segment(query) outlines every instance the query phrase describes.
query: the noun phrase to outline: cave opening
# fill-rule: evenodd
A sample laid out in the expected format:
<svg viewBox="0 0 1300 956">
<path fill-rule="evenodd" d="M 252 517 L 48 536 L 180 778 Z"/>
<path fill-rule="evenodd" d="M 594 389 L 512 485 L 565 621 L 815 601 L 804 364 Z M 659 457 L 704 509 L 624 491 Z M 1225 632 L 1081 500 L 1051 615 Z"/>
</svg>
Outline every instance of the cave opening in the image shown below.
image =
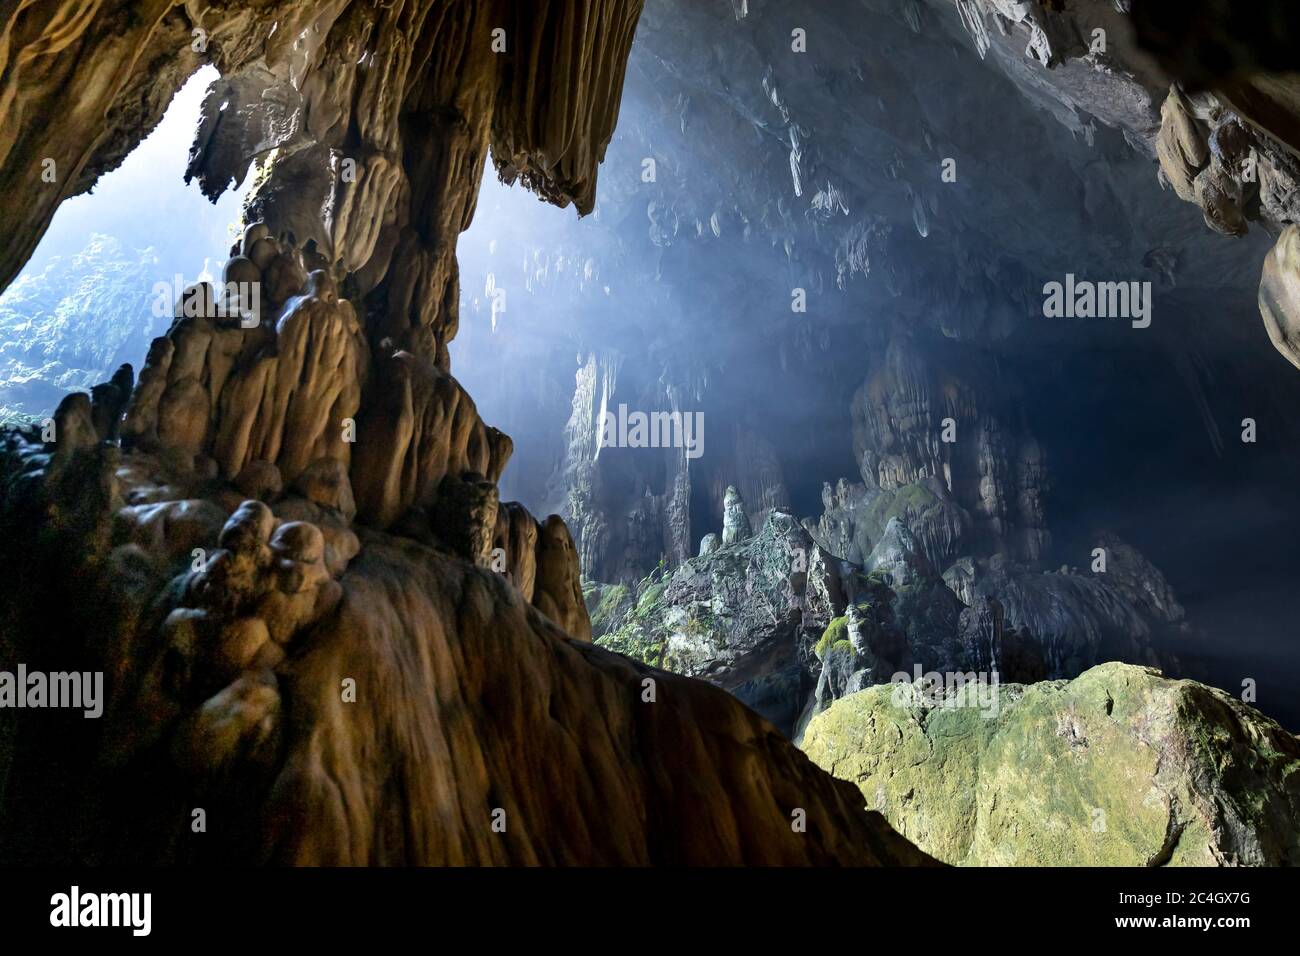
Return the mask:
<svg viewBox="0 0 1300 956">
<path fill-rule="evenodd" d="M 505 0 L 161 5 L 155 21 L 108 0 L 91 30 L 30 4 L 0 80 L 0 184 L 24 186 L 46 151 L 77 173 L 41 192 L 0 189 L 15 236 L 4 274 L 49 230 L 0 303 L 0 454 L 0 674 L 103 673 L 103 724 L 0 713 L 0 858 L 145 862 L 448 863 L 1004 862 L 1004 845 L 1036 863 L 1295 861 L 1298 657 L 1291 639 L 1300 389 L 1294 331 L 1300 303 L 1300 147 L 1259 99 L 1276 96 L 1300 115 L 1300 93 L 1270 65 L 1208 57 L 1208 78 L 1141 39 L 1137 4 L 898 0 L 516 4 Z M 255 308 L 172 310 L 183 288 L 221 273 Z M 982 782 L 980 813 L 929 813 L 952 800 L 958 764 Z M 195 842 L 184 814 L 201 802 L 230 837 Z M 65 113 L 75 136 L 34 122 L 35 108 Z M 1099 808 L 1126 822 L 1122 833 L 1092 828 Z M 791 826 L 789 806 L 816 822 L 816 841 Z M 189 163 L 183 148 L 212 78 Z M 119 163 L 88 196 L 61 201 Z"/>
<path fill-rule="evenodd" d="M 65 395 L 106 380 L 124 362 L 139 368 L 153 338 L 166 332 L 186 284 L 219 278 L 241 218 L 241 205 L 252 181 L 210 203 L 195 185 L 184 184 L 186 160 L 206 90 L 219 74 L 209 65 L 197 71 L 176 91 L 162 119 L 116 168 L 102 176 L 90 192 L 64 201 L 21 272 L 0 296 L 0 418 L 25 421 L 46 419 Z"/>
</svg>

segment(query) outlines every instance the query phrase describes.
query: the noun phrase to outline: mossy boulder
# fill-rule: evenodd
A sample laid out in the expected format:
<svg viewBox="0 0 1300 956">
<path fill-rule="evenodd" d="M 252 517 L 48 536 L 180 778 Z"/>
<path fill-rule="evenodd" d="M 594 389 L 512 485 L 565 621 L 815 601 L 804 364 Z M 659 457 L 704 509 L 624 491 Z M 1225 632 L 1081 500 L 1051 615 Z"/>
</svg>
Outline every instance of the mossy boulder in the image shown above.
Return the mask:
<svg viewBox="0 0 1300 956">
<path fill-rule="evenodd" d="M 968 684 L 943 700 L 918 700 L 910 685 L 878 685 L 840 699 L 809 723 L 802 748 L 820 766 L 858 786 L 871 809 L 879 810 L 899 832 L 945 863 L 975 865 L 1279 865 L 1300 863 L 1300 740 L 1252 708 L 1221 691 L 1194 682 L 1168 679 L 1152 669 L 1110 662 L 1090 669 L 1074 680 L 999 686 L 996 695 Z"/>
</svg>

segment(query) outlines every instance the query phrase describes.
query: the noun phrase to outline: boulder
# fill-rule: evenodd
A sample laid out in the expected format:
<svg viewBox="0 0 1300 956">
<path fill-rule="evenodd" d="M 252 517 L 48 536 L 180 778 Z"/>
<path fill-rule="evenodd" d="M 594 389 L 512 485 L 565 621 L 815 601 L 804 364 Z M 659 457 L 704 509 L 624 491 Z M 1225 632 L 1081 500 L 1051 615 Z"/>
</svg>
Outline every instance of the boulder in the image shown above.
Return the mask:
<svg viewBox="0 0 1300 956">
<path fill-rule="evenodd" d="M 1073 680 L 1029 684 L 968 684 L 941 695 L 923 694 L 907 682 L 871 687 L 839 700 L 811 721 L 803 739 L 804 750 L 819 765 L 856 784 L 867 802 L 916 844 L 945 862 L 964 865 L 1183 866 L 1236 865 L 1296 865 L 1300 854 L 1300 741 L 1272 720 L 1225 693 L 1192 681 L 1167 679 L 1154 669 L 1110 662 L 1090 669 Z"/>
</svg>

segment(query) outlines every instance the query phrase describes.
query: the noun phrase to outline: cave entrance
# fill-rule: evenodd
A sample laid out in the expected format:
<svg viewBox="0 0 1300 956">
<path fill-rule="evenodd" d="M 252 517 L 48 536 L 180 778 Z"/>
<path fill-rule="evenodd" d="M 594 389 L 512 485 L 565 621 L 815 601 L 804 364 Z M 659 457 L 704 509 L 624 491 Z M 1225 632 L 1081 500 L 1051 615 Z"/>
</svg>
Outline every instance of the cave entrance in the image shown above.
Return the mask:
<svg viewBox="0 0 1300 956">
<path fill-rule="evenodd" d="M 173 287 L 179 275 L 187 283 L 220 275 L 251 179 L 213 204 L 203 197 L 197 184 L 186 186 L 183 176 L 204 93 L 219 72 L 211 66 L 200 69 L 175 95 L 159 125 L 113 171 L 103 176 L 91 191 L 63 202 L 28 263 L 0 297 L 0 421 L 37 421 L 51 414 L 63 396 L 107 380 L 124 361 L 139 369 L 152 339 L 166 331 L 172 311 L 154 308 L 161 286 Z"/>
</svg>

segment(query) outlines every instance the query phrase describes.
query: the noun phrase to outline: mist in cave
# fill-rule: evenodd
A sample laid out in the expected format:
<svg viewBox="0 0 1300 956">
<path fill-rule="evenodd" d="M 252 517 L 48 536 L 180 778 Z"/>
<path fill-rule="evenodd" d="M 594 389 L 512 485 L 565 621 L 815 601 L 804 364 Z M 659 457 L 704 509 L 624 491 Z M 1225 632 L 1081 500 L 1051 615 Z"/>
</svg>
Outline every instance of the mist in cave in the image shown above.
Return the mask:
<svg viewBox="0 0 1300 956">
<path fill-rule="evenodd" d="M 210 67 L 198 71 L 176 92 L 158 125 L 117 168 L 103 176 L 93 190 L 63 203 L 22 271 L 0 296 L 0 419 L 39 420 L 50 415 L 64 394 L 93 387 L 122 363 L 139 363 L 151 340 L 168 329 L 170 308 L 160 317 L 151 309 L 157 282 L 179 291 L 185 284 L 219 275 L 241 216 L 240 207 L 252 184 L 250 179 L 212 203 L 183 178 L 202 100 L 217 71 Z"/>
<path fill-rule="evenodd" d="M 473 223 L 460 242 L 462 329 L 452 346 L 453 368 L 486 416 L 516 438 L 516 452 L 502 479 L 502 491 L 539 513 L 600 515 L 590 541 L 577 529 L 584 574 L 593 581 L 632 582 L 693 556 L 703 535 L 720 531 L 726 485 L 741 487 L 755 528 L 773 506 L 816 521 L 823 512 L 823 484 L 863 481 L 862 453 L 896 455 L 918 423 L 895 420 L 893 433 L 854 440 L 854 394 L 870 379 L 920 389 L 902 412 L 940 420 L 944 379 L 960 378 L 972 427 L 1019 428 L 1041 445 L 1044 547 L 1027 563 L 1044 570 L 1087 567 L 1100 533 L 1114 532 L 1154 563 L 1186 609 L 1186 630 L 1173 637 L 1185 673 L 1237 692 L 1247 678 L 1261 686 L 1261 707 L 1295 727 L 1300 716 L 1288 687 L 1300 677 L 1290 594 L 1300 520 L 1288 503 L 1300 466 L 1289 450 L 1300 436 L 1300 382 L 1257 321 L 1247 262 L 1263 257 L 1271 240 L 1263 229 L 1235 242 L 1220 241 L 1172 192 L 1149 189 L 1153 165 L 1118 134 L 1100 123 L 1072 129 L 1014 91 L 969 48 L 893 58 L 893 73 L 863 78 L 864 49 L 888 40 L 846 27 L 843 51 L 808 73 L 791 57 L 785 87 L 752 64 L 754 97 L 701 77 L 673 96 L 656 38 L 635 44 L 618 130 L 610 147 L 595 211 L 588 219 L 532 202 L 526 192 L 486 174 Z M 599 463 L 590 439 L 601 410 L 581 393 L 593 377 L 608 408 L 703 410 L 708 453 L 689 467 L 689 498 L 667 507 L 678 465 L 656 449 L 608 449 Z M 1044 317 L 1040 287 L 1067 272 L 1152 284 L 1154 322 L 1144 330 L 1122 320 Z M 924 386 L 878 372 L 905 344 L 909 363 L 935 378 Z M 971 545 L 986 555 L 1015 552 L 1014 533 Z M 952 153 L 959 174 L 945 183 L 945 156 Z M 1241 441 L 1247 418 L 1258 423 L 1253 443 Z M 806 294 L 806 312 L 791 309 L 794 289 Z"/>
<path fill-rule="evenodd" d="M 1229 16 L 1216 3 L 1100 0 L 607 0 L 531 5 L 498 0 L 162 5 L 152 20 L 121 0 L 86 8 L 62 0 L 0 17 L 15 50 L 0 73 L 0 204 L 11 232 L 0 266 L 0 862 L 391 864 L 1273 865 L 1300 861 L 1299 666 L 1293 595 L 1300 535 L 1300 130 L 1293 13 Z M 96 726 L 42 691 L 70 670 L 104 679 Z M 197 809 L 211 813 L 215 839 L 192 840 Z"/>
</svg>

